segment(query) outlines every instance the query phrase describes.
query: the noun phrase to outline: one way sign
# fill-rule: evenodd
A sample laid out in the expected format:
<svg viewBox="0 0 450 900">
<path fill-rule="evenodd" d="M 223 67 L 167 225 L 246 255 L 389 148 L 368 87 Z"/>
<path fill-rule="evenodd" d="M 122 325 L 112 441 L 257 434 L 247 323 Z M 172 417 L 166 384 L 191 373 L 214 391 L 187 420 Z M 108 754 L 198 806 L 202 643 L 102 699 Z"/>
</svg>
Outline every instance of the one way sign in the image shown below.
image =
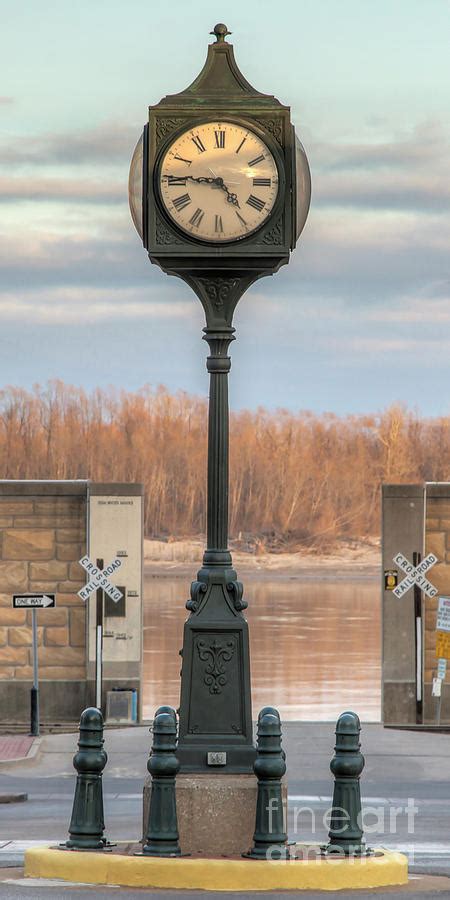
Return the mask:
<svg viewBox="0 0 450 900">
<path fill-rule="evenodd" d="M 30 595 L 13 595 L 13 608 L 42 608 L 55 607 L 56 603 L 55 594 L 34 594 Z"/>
</svg>

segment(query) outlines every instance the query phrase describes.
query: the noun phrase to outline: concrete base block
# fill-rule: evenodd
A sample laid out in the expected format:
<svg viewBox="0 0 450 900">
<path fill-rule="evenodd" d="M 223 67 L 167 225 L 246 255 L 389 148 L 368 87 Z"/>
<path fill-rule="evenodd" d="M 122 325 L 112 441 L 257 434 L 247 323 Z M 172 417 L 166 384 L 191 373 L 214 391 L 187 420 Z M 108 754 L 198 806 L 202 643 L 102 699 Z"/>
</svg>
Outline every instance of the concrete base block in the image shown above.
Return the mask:
<svg viewBox="0 0 450 900">
<path fill-rule="evenodd" d="M 181 849 L 184 853 L 208 855 L 239 855 L 252 847 L 255 824 L 257 789 L 257 778 L 252 775 L 211 774 L 181 774 L 176 777 L 176 800 Z M 144 786 L 143 819 L 143 836 L 147 827 L 151 780 L 148 775 Z M 286 810 L 287 804 L 287 783 L 283 782 L 283 802 Z"/>
</svg>

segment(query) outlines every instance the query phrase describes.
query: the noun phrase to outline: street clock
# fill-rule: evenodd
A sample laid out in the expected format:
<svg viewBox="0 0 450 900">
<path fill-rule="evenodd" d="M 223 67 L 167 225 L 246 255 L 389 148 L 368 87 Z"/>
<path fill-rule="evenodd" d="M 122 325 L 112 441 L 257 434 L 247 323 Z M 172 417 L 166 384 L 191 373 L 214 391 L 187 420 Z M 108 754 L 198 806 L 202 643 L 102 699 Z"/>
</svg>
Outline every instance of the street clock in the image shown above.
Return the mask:
<svg viewBox="0 0 450 900">
<path fill-rule="evenodd" d="M 167 96 L 149 110 L 149 120 L 133 154 L 129 183 L 130 206 L 134 223 L 152 262 L 157 263 L 165 272 L 185 277 L 206 305 L 207 318 L 217 319 L 204 292 L 214 293 L 214 275 L 224 295 L 222 278 L 233 272 L 239 280 L 228 293 L 241 295 L 251 282 L 264 275 L 272 274 L 289 261 L 289 256 L 305 224 L 309 208 L 311 189 L 309 168 L 305 152 L 295 133 L 290 117 L 290 109 L 272 96 L 259 92 L 250 85 L 237 66 L 232 46 L 224 39 L 229 33 L 225 25 L 217 25 L 214 30 L 216 41 L 209 45 L 206 63 L 194 82 L 182 92 Z M 233 311 L 222 309 L 228 322 Z"/>
<path fill-rule="evenodd" d="M 255 755 L 252 730 L 248 625 L 243 613 L 247 605 L 228 548 L 228 375 L 231 365 L 228 349 L 234 339 L 233 312 L 242 294 L 257 279 L 274 273 L 287 262 L 307 219 L 311 189 L 308 162 L 290 119 L 290 110 L 271 95 L 260 93 L 249 84 L 235 62 L 232 46 L 225 39 L 229 33 L 225 24 L 214 27 L 215 42 L 209 45 L 205 66 L 191 85 L 182 92 L 164 97 L 157 105 L 149 107 L 149 119 L 133 154 L 129 182 L 130 207 L 134 223 L 151 260 L 165 272 L 182 278 L 201 299 L 206 319 L 204 337 L 211 349 L 206 361 L 210 376 L 208 448 L 207 546 L 186 606 L 190 614 L 184 626 L 178 754 L 182 772 L 205 772 L 210 766 L 229 773 L 252 772 Z"/>
</svg>

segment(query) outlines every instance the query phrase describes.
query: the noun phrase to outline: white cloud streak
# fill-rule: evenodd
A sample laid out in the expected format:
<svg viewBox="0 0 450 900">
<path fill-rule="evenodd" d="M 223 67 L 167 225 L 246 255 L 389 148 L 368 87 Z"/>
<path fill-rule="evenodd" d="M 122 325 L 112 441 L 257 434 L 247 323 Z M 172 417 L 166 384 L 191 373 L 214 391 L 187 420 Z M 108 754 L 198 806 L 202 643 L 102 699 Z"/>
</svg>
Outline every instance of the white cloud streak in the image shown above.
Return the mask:
<svg viewBox="0 0 450 900">
<path fill-rule="evenodd" d="M 192 315 L 193 303 L 188 301 L 175 301 L 171 299 L 161 302 L 146 298 L 149 292 L 132 290 L 112 291 L 103 290 L 83 292 L 67 289 L 47 291 L 35 291 L 31 299 L 10 293 L 0 294 L 0 317 L 1 321 L 36 323 L 51 325 L 75 324 L 80 325 L 96 322 L 130 319 L 151 319 L 155 320 L 184 319 Z"/>
</svg>

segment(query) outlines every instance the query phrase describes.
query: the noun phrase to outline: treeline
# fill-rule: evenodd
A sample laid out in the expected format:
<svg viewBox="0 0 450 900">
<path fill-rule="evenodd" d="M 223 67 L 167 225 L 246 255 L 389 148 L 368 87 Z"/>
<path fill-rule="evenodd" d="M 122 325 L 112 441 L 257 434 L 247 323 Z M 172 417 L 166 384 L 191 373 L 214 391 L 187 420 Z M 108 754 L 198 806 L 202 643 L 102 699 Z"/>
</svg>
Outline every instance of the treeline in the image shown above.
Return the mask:
<svg viewBox="0 0 450 900">
<path fill-rule="evenodd" d="M 359 539 L 378 536 L 380 528 L 380 485 L 384 482 L 450 481 L 450 418 L 423 419 L 407 408 L 393 406 L 378 414 L 340 417 L 331 414 L 293 413 L 283 410 L 232 413 L 231 420 L 230 536 L 252 536 L 273 547 L 306 545 L 322 549 L 342 538 Z M 97 389 L 91 393 L 55 381 L 29 392 L 11 386 L 0 392 L 0 477 L 8 479 L 45 478 L 61 479 L 88 478 L 97 481 L 137 481 L 145 484 L 145 532 L 148 537 L 193 536 L 205 531 L 207 401 L 181 392 L 171 396 L 166 389 L 147 387 L 136 393 Z"/>
</svg>

